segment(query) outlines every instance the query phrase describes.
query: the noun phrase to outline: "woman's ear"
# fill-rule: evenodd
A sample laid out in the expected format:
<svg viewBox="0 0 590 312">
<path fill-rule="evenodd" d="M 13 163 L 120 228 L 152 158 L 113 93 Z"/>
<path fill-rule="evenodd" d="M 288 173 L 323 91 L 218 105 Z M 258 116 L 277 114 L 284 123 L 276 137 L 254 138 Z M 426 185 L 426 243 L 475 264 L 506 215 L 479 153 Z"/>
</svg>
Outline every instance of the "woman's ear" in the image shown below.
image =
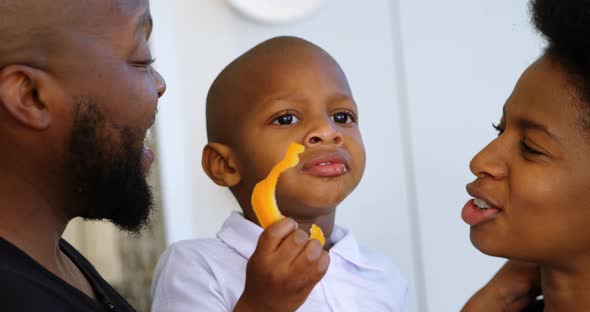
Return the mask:
<svg viewBox="0 0 590 312">
<path fill-rule="evenodd" d="M 233 187 L 240 183 L 241 177 L 239 170 L 237 167 L 233 153 L 230 147 L 226 145 L 218 143 L 209 143 L 203 148 L 202 159 L 202 166 L 207 175 L 217 184 L 221 186 Z"/>
<path fill-rule="evenodd" d="M 7 113 L 13 120 L 26 127 L 37 130 L 43 130 L 50 126 L 52 116 L 47 103 L 43 100 L 43 94 L 45 83 L 49 78 L 46 73 L 41 70 L 24 65 L 10 65 L 0 70 L 0 109 Z"/>
</svg>

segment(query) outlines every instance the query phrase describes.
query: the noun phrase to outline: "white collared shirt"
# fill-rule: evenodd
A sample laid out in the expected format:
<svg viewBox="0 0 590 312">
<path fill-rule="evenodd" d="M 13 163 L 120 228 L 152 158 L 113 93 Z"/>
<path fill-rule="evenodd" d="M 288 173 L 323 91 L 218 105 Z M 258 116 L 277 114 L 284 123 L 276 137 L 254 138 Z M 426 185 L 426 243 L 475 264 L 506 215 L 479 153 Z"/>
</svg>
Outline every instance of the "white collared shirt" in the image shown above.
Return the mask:
<svg viewBox="0 0 590 312">
<path fill-rule="evenodd" d="M 232 311 L 244 288 L 247 261 L 254 251 L 262 228 L 246 219 L 239 213 L 233 212 L 217 234 L 217 239 L 195 239 L 178 242 L 170 246 L 160 258 L 154 276 L 152 287 L 152 312 L 187 312 L 204 311 L 211 312 Z M 349 230 L 335 225 L 331 238 L 334 244 L 330 251 L 330 266 L 325 276 L 314 288 L 306 301 L 298 310 L 303 312 L 348 311 L 377 312 L 384 311 L 408 311 L 408 290 L 406 281 L 388 258 L 360 247 Z"/>
</svg>

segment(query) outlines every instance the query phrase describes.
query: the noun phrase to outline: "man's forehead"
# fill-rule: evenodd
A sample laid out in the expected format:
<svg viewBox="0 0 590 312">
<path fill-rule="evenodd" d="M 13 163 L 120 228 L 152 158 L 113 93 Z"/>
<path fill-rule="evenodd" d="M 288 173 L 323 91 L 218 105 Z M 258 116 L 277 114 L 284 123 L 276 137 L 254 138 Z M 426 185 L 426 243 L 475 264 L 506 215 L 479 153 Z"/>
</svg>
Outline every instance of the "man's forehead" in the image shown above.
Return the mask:
<svg viewBox="0 0 590 312">
<path fill-rule="evenodd" d="M 94 0 L 97 1 L 102 1 L 101 5 L 108 5 L 108 12 L 106 12 L 105 17 L 109 19 L 113 18 L 126 24 L 131 23 L 131 25 L 134 29 L 134 33 L 144 30 L 149 33 L 151 32 L 152 24 L 153 24 L 149 8 L 149 0 Z M 113 21 L 113 25 L 119 23 Z"/>
<path fill-rule="evenodd" d="M 149 6 L 149 1 L 147 0 L 101 0 L 103 1 L 110 2 L 110 6 L 111 5 L 118 10 L 124 12 L 133 12 L 137 10 L 138 9 L 142 9 L 142 11 L 146 11 Z"/>
<path fill-rule="evenodd" d="M 149 15 L 149 0 L 98 0 L 105 2 L 105 4 L 109 6 L 111 13 L 127 17 L 137 17 L 137 15 L 141 16 L 145 15 Z"/>
</svg>

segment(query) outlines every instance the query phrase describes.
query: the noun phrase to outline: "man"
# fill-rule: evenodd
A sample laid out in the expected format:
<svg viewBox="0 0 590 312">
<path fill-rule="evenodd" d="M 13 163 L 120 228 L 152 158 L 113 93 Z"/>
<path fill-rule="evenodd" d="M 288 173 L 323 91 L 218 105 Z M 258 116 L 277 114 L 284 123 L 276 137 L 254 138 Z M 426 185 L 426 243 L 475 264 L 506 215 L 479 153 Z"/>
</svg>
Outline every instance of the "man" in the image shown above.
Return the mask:
<svg viewBox="0 0 590 312">
<path fill-rule="evenodd" d="M 107 219 L 124 230 L 139 232 L 148 220 L 152 205 L 151 193 L 145 178 L 154 157 L 151 151 L 143 143 L 148 129 L 154 122 L 158 98 L 165 92 L 165 81 L 150 65 L 152 61 L 147 43 L 152 27 L 148 0 L 0 0 L 0 299 L 0 311 L 134 311 L 132 307 L 103 280 L 90 263 L 61 237 L 69 221 L 78 216 L 93 220 Z M 529 275 L 506 270 L 498 274 L 504 277 L 484 288 L 470 303 L 472 307 L 484 302 L 486 307 L 504 306 L 509 298 L 516 298 L 525 291 L 509 277 Z"/>
<path fill-rule="evenodd" d="M 105 282 L 86 260 L 61 238 L 68 221 L 77 216 L 93 220 L 107 219 L 126 231 L 139 231 L 148 219 L 152 205 L 151 194 L 145 176 L 153 159 L 153 153 L 143 145 L 146 131 L 153 125 L 158 99 L 165 91 L 164 79 L 150 66 L 152 60 L 147 42 L 153 27 L 147 0 L 124 1 L 38 0 L 0 0 L 0 136 L 0 294 L 2 311 L 134 311 L 131 307 Z"/>
</svg>

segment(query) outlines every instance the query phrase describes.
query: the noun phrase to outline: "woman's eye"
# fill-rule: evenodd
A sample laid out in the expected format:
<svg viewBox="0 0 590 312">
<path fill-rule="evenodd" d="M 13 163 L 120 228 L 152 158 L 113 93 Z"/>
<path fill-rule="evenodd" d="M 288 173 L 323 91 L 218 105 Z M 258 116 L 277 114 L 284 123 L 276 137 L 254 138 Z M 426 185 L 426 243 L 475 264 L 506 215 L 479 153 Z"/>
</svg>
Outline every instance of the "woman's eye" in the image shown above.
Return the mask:
<svg viewBox="0 0 590 312">
<path fill-rule="evenodd" d="M 532 148 L 523 140 L 521 140 L 520 143 L 521 149 L 523 153 L 535 155 L 542 155 L 545 154 L 541 152 Z"/>
<path fill-rule="evenodd" d="M 282 125 L 291 125 L 296 123 L 299 122 L 299 119 L 295 116 L 292 114 L 289 113 L 282 115 L 277 118 L 273 121 L 273 124 Z"/>
<path fill-rule="evenodd" d="M 354 122 L 354 119 L 350 113 L 337 113 L 332 116 L 332 120 L 337 123 L 341 123 L 343 124 L 350 123 Z"/>
</svg>

